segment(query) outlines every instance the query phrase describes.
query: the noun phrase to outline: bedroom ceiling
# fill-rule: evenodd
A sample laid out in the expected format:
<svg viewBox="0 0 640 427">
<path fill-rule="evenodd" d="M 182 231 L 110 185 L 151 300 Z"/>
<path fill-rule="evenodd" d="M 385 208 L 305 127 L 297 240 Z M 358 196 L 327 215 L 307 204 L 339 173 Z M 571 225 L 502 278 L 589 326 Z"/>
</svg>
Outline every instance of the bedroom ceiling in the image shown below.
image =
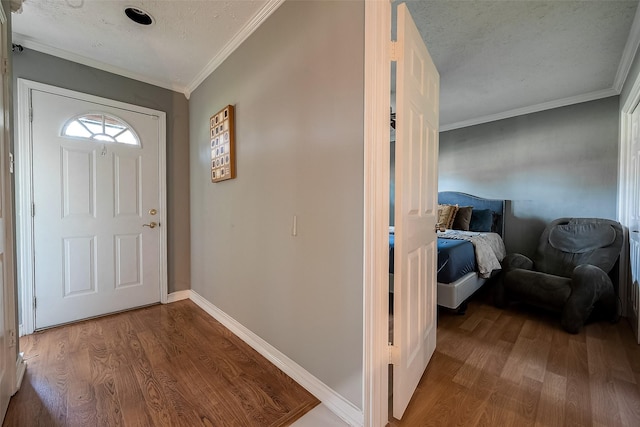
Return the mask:
<svg viewBox="0 0 640 427">
<path fill-rule="evenodd" d="M 629 37 L 639 1 L 600 0 L 590 1 L 464 1 L 421 0 L 406 2 L 441 76 L 440 123 L 442 130 L 469 125 L 618 94 L 640 39 L 637 26 Z M 631 44 L 625 52 L 628 39 Z"/>
<path fill-rule="evenodd" d="M 445 130 L 616 94 L 620 91 L 623 81 L 640 39 L 640 25 L 633 25 L 638 0 L 550 1 L 472 1 L 414 0 L 407 2 L 441 75 L 441 128 Z M 282 0 L 26 0 L 21 14 L 13 14 L 14 41 L 27 47 L 188 94 L 263 20 L 281 4 Z M 139 7 L 152 15 L 156 23 L 147 27 L 137 25 L 127 19 L 123 9 L 128 6 Z"/>
</svg>

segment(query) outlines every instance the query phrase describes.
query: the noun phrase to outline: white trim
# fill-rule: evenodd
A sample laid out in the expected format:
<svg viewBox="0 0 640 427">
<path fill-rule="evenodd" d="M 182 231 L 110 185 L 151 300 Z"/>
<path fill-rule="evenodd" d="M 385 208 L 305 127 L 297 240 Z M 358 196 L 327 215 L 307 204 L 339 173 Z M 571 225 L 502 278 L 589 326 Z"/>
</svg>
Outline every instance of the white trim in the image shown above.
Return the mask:
<svg viewBox="0 0 640 427">
<path fill-rule="evenodd" d="M 190 298 L 191 292 L 190 290 L 181 290 L 183 291 L 179 291 L 173 292 L 168 294 L 167 298 L 166 303 L 171 303 Z"/>
<path fill-rule="evenodd" d="M 240 31 L 217 53 L 186 87 L 184 91 L 186 97 L 189 98 L 191 93 L 229 57 L 281 4 L 286 0 L 268 0 L 265 4 L 250 21 L 246 23 Z"/>
<path fill-rule="evenodd" d="M 84 65 L 107 72 L 129 78 L 180 93 L 186 94 L 187 89 L 183 86 L 167 81 L 155 79 L 143 74 L 127 70 L 113 65 L 71 52 L 44 44 L 27 36 L 17 33 L 13 33 L 13 43 L 19 44 L 29 49 Z"/>
<path fill-rule="evenodd" d="M 159 213 L 158 217 L 160 237 L 160 288 L 160 302 L 166 305 L 168 294 L 168 266 L 167 231 L 168 227 L 167 218 L 167 174 L 166 155 L 167 151 L 166 144 L 166 138 L 167 134 L 166 125 L 166 113 L 161 111 L 153 110 L 150 114 L 158 116 L 159 148 L 159 169 L 158 173 L 159 187 Z M 137 110 L 143 107 L 136 106 Z"/>
<path fill-rule="evenodd" d="M 625 233 L 625 248 L 629 247 L 628 229 L 629 223 L 628 209 L 631 198 L 627 179 L 629 171 L 628 164 L 629 154 L 631 139 L 631 122 L 630 118 L 631 114 L 640 101 L 640 75 L 636 76 L 630 76 L 634 79 L 632 87 L 626 100 L 621 100 L 622 104 L 620 110 L 619 170 L 618 181 L 618 197 L 617 216 L 618 220 L 623 226 Z M 629 313 L 629 295 L 628 297 L 630 280 L 629 274 L 630 262 L 628 250 L 623 250 L 620 258 L 619 281 L 619 295 L 621 299 L 621 314 L 626 317 Z"/>
<path fill-rule="evenodd" d="M 15 375 L 16 380 L 15 387 L 13 391 L 14 395 L 20 388 L 26 371 L 27 365 L 26 361 L 24 359 L 24 353 L 20 352 L 17 357 L 16 364 L 16 377 Z"/>
<path fill-rule="evenodd" d="M 17 97 L 17 108 L 16 112 L 17 122 L 14 147 L 16 166 L 15 186 L 16 192 L 15 196 L 16 204 L 16 229 L 17 237 L 16 241 L 18 285 L 21 298 L 21 336 L 33 333 L 35 326 L 34 312 L 32 303 L 34 296 L 33 247 L 32 224 L 30 214 L 33 192 L 31 169 L 32 149 L 29 141 L 30 129 L 29 113 L 30 105 L 30 89 L 22 80 L 18 78 Z"/>
<path fill-rule="evenodd" d="M 475 118 L 461 121 L 449 124 L 440 125 L 440 132 L 442 132 L 481 124 L 509 118 L 538 112 L 571 105 L 600 99 L 612 96 L 619 95 L 619 92 L 612 88 L 609 88 L 579 95 L 533 105 Z"/>
<path fill-rule="evenodd" d="M 167 303 L 167 277 L 166 176 L 166 113 L 161 111 L 48 85 L 18 78 L 18 104 L 17 115 L 18 123 L 15 148 L 17 160 L 16 189 L 16 229 L 19 234 L 17 242 L 18 281 L 22 298 L 22 334 L 33 334 L 35 327 L 35 313 L 32 302 L 34 297 L 33 222 L 31 215 L 31 207 L 33 199 L 31 128 L 29 117 L 32 90 L 38 90 L 89 102 L 96 103 L 158 117 L 159 147 L 159 182 L 160 202 L 158 220 L 160 224 L 160 277 L 159 298 L 162 303 Z"/>
<path fill-rule="evenodd" d="M 364 109 L 364 199 L 363 310 L 363 394 L 364 422 L 366 426 L 378 427 L 385 426 L 388 420 L 388 313 L 389 302 L 388 243 L 390 159 L 389 138 L 389 113 L 391 86 L 390 66 L 391 2 L 387 1 L 365 1 L 365 47 L 364 82 L 365 86 Z"/>
<path fill-rule="evenodd" d="M 613 88 L 618 94 L 620 93 L 626 80 L 638 48 L 640 45 L 640 8 L 637 8 L 629 33 L 618 68 L 616 75 L 614 79 Z"/>
<path fill-rule="evenodd" d="M 277 367 L 316 397 L 334 413 L 351 426 L 363 426 L 362 412 L 354 405 L 284 354 L 224 312 L 196 292 L 191 289 L 189 298 L 197 305 Z"/>
</svg>

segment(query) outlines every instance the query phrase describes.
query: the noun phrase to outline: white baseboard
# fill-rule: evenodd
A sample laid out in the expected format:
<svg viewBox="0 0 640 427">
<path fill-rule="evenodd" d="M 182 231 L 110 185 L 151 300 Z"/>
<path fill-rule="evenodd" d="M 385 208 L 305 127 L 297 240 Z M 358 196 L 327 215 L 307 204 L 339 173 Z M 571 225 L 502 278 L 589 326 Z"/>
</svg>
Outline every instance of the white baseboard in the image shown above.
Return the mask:
<svg viewBox="0 0 640 427">
<path fill-rule="evenodd" d="M 364 422 L 363 412 L 354 405 L 274 347 L 238 322 L 196 292 L 191 289 L 190 294 L 191 300 L 255 350 L 288 375 L 317 398 L 334 413 L 351 426 L 362 426 Z"/>
<path fill-rule="evenodd" d="M 191 294 L 191 290 L 181 290 L 183 291 L 178 291 L 168 294 L 167 299 L 167 303 L 170 303 L 186 299 L 189 299 Z"/>
<path fill-rule="evenodd" d="M 24 357 L 24 352 L 19 352 L 16 362 L 16 381 L 15 388 L 12 394 L 15 394 L 19 390 L 26 371 L 27 364 L 23 357 Z"/>
</svg>

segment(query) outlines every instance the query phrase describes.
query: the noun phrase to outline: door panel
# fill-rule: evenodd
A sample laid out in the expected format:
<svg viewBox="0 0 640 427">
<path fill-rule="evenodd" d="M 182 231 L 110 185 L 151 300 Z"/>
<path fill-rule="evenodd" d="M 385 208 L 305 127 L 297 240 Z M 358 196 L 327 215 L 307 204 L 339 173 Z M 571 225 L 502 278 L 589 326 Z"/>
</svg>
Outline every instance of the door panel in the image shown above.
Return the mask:
<svg viewBox="0 0 640 427">
<path fill-rule="evenodd" d="M 63 208 L 63 218 L 71 216 L 82 216 L 95 217 L 96 196 L 95 181 L 96 183 L 95 170 L 95 150 L 89 150 L 76 147 L 62 147 L 62 168 L 61 173 Z"/>
<path fill-rule="evenodd" d="M 640 344 L 640 249 L 640 195 L 638 194 L 640 191 L 640 108 L 637 106 L 631 115 L 631 138 L 629 162 L 628 215 L 630 254 L 630 274 L 631 272 L 630 288 L 628 294 L 629 317 L 637 340 Z"/>
<path fill-rule="evenodd" d="M 96 264 L 95 258 L 96 250 L 96 236 L 90 236 L 88 237 L 66 238 L 63 240 L 64 244 L 63 265 L 64 263 L 63 293 L 64 297 L 86 294 L 96 292 L 96 276 L 95 278 Z"/>
<path fill-rule="evenodd" d="M 116 288 L 141 285 L 142 269 L 142 259 L 141 255 L 142 249 L 142 238 L 141 234 L 132 234 L 128 235 L 115 235 L 116 261 Z"/>
<path fill-rule="evenodd" d="M 401 418 L 435 349 L 436 337 L 436 256 L 437 186 L 439 75 L 404 3 L 398 7 L 398 21 L 396 102 L 397 106 L 396 126 L 395 183 L 395 207 L 394 346 L 395 350 L 393 378 L 393 417 Z"/>
<path fill-rule="evenodd" d="M 137 156 L 127 157 L 114 154 L 114 175 L 115 209 L 114 216 L 121 216 L 132 215 L 141 217 L 141 165 L 141 157 Z"/>
<path fill-rule="evenodd" d="M 35 213 L 33 220 L 34 242 L 34 273 L 36 305 L 35 324 L 37 329 L 153 303 L 160 301 L 160 228 L 143 227 L 145 223 L 159 220 L 149 212 L 160 208 L 159 162 L 159 117 L 33 89 L 30 93 L 33 111 L 32 135 L 33 157 L 33 198 Z M 119 118 L 133 129 L 140 140 L 140 145 L 109 141 L 109 121 L 98 122 L 103 114 Z M 70 119 L 89 114 L 93 121 L 82 122 L 94 132 L 104 133 L 95 139 L 63 136 L 64 126 Z"/>
</svg>

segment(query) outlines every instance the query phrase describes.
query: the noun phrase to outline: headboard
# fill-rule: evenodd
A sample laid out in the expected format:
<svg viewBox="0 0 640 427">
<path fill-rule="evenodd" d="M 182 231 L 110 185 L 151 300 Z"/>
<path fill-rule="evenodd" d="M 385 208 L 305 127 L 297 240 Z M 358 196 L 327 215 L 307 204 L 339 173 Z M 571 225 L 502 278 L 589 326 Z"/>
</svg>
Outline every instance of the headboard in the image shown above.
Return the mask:
<svg viewBox="0 0 640 427">
<path fill-rule="evenodd" d="M 490 209 L 496 215 L 494 223 L 495 229 L 494 231 L 504 238 L 505 200 L 487 199 L 460 192 L 448 191 L 438 192 L 438 204 L 447 204 L 463 206 L 472 206 L 476 209 Z"/>
</svg>

